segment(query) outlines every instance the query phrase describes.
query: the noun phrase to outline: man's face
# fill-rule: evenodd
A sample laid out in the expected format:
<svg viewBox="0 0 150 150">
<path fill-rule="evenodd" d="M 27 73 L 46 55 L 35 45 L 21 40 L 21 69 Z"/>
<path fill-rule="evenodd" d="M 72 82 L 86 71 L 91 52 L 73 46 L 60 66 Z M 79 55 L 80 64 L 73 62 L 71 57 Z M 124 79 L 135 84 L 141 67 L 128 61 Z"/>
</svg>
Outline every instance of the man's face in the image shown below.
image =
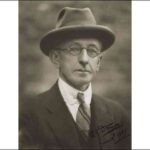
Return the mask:
<svg viewBox="0 0 150 150">
<path fill-rule="evenodd" d="M 93 38 L 77 38 L 79 39 L 75 39 L 69 40 L 58 46 L 58 48 L 59 50 L 54 51 L 52 58 L 52 60 L 59 68 L 60 77 L 72 86 L 80 90 L 84 90 L 86 89 L 93 78 L 94 74 L 99 70 L 100 65 L 101 55 L 100 50 L 101 52 L 102 45 L 97 39 Z M 71 55 L 70 50 L 74 50 L 77 49 L 81 49 L 81 51 L 78 55 L 76 54 L 72 54 Z M 98 52 L 96 56 L 94 58 L 91 51 L 92 50 L 98 50 L 95 52 Z M 88 47 L 88 51 L 87 49 Z"/>
</svg>

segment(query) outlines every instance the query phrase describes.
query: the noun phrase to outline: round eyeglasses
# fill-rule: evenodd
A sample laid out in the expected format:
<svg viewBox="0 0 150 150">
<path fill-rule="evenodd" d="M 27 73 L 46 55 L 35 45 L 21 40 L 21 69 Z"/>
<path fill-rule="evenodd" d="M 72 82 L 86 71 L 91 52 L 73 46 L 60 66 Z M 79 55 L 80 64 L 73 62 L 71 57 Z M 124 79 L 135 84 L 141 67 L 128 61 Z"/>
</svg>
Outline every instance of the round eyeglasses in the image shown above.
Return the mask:
<svg viewBox="0 0 150 150">
<path fill-rule="evenodd" d="M 55 49 L 61 50 L 68 53 L 73 56 L 79 56 L 81 53 L 84 48 L 86 50 L 89 57 L 93 58 L 99 55 L 100 53 L 101 55 L 101 50 L 94 46 L 90 46 L 86 48 L 79 46 L 72 46 L 68 48 L 55 48 Z"/>
</svg>

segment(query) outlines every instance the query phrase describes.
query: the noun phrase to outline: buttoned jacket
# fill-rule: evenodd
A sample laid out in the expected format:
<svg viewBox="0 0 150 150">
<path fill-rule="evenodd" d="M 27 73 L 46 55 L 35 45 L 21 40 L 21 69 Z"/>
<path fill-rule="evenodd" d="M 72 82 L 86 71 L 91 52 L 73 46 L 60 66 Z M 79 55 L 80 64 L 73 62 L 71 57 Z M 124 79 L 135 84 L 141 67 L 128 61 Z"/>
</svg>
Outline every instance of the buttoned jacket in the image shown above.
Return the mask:
<svg viewBox="0 0 150 150">
<path fill-rule="evenodd" d="M 39 95 L 35 98 L 31 100 L 26 100 L 25 104 L 20 109 L 20 117 L 19 121 L 20 131 L 20 137 L 19 141 L 20 145 L 20 148 L 27 148 L 32 149 L 30 148 L 41 149 L 82 149 L 81 143 L 79 141 L 79 137 L 76 124 L 71 115 L 66 105 L 60 92 L 58 86 L 57 81 L 52 88 L 45 92 Z M 91 125 L 90 136 L 87 148 L 96 149 L 130 149 L 130 121 L 128 118 L 126 113 L 122 107 L 117 103 L 113 101 L 102 98 L 93 94 L 91 104 Z"/>
</svg>

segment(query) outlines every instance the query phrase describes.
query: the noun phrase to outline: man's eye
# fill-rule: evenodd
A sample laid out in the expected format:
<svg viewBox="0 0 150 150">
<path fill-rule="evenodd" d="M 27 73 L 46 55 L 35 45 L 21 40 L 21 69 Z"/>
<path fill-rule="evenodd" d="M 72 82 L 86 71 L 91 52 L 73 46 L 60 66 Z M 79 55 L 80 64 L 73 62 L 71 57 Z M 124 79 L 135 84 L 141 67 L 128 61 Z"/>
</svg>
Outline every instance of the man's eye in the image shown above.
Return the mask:
<svg viewBox="0 0 150 150">
<path fill-rule="evenodd" d="M 93 48 L 89 48 L 88 51 L 88 52 L 93 53 L 97 53 L 98 51 L 97 50 Z"/>
</svg>

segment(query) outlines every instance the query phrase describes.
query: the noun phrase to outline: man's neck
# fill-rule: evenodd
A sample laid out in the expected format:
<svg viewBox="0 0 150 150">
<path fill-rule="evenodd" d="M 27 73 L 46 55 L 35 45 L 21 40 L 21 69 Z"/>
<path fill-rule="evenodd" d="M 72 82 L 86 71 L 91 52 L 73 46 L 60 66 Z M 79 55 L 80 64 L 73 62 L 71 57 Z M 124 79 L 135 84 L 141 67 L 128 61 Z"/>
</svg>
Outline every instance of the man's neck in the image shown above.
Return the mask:
<svg viewBox="0 0 150 150">
<path fill-rule="evenodd" d="M 77 87 L 79 86 L 75 87 L 75 88 L 81 91 L 84 91 L 88 89 L 89 85 L 90 84 L 86 84 L 86 85 L 81 86 Z"/>
<path fill-rule="evenodd" d="M 70 97 L 76 98 L 78 93 L 81 92 L 79 93 L 84 93 L 85 99 L 87 104 L 90 104 L 92 95 L 92 91 L 91 82 L 88 87 L 85 91 L 83 91 L 79 90 L 71 86 L 61 78 L 59 78 L 58 81 L 58 85 L 62 95 L 65 97 L 63 98 L 68 98 L 71 100 L 66 100 L 68 101 L 72 100 L 68 97 L 72 96 Z"/>
</svg>

